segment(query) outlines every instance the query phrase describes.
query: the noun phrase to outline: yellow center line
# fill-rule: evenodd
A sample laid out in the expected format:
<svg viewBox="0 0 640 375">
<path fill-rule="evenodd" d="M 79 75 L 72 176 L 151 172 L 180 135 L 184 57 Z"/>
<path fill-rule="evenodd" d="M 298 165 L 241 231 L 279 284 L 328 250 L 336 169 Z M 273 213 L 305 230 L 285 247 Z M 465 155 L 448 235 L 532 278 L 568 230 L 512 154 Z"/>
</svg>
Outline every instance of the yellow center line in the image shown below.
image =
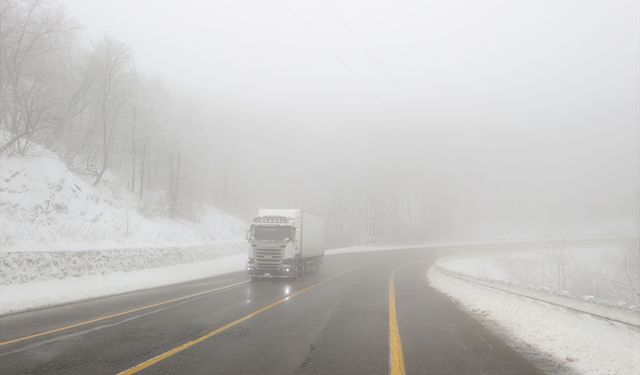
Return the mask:
<svg viewBox="0 0 640 375">
<path fill-rule="evenodd" d="M 288 300 L 307 292 L 316 287 L 340 276 L 361 266 L 356 266 L 322 280 L 305 288 L 291 294 L 284 298 L 279 299 L 263 307 L 236 320 L 226 324 L 196 339 L 189 341 L 139 364 L 121 372 L 117 375 L 130 375 L 135 374 L 147 368 L 179 353 L 198 344 L 223 332 L 235 326 L 253 318 L 262 313 L 282 304 Z"/>
<path fill-rule="evenodd" d="M 0 342 L 0 347 L 3 346 L 28 340 L 69 330 L 75 328 L 106 320 L 126 315 L 164 305 L 203 295 L 212 293 L 239 286 L 248 282 L 248 279 L 240 282 L 235 283 L 212 289 L 207 290 L 152 304 L 147 305 L 116 313 L 84 321 L 79 322 L 42 332 L 37 333 Z"/>
<path fill-rule="evenodd" d="M 395 283 L 394 281 L 396 273 L 400 268 L 393 271 L 390 276 L 388 290 L 389 288 L 389 375 L 406 375 L 404 358 L 397 317 L 396 300 Z"/>
</svg>

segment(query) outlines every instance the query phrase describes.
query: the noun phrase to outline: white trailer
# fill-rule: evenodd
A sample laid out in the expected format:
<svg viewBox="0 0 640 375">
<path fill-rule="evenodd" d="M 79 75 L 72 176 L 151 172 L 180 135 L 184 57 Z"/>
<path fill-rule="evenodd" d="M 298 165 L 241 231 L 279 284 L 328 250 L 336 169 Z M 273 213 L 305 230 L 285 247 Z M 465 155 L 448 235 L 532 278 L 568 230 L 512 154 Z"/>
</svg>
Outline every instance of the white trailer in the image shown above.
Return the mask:
<svg viewBox="0 0 640 375">
<path fill-rule="evenodd" d="M 316 271 L 322 263 L 325 249 L 324 242 L 324 223 L 323 218 L 300 209 L 261 209 L 252 223 L 247 236 L 251 245 L 247 265 L 247 273 L 252 279 L 269 278 L 293 278 Z"/>
</svg>

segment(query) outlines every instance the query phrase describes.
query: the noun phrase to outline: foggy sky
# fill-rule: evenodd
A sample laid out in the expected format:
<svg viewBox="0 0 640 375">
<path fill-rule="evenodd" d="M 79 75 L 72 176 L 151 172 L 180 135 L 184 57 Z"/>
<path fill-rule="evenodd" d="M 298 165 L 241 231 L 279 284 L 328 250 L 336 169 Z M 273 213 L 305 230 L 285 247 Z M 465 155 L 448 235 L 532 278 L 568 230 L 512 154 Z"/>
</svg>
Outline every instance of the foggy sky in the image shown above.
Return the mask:
<svg viewBox="0 0 640 375">
<path fill-rule="evenodd" d="M 502 227 L 519 226 L 518 234 L 550 220 L 562 223 L 555 233 L 574 230 L 585 222 L 611 227 L 601 232 L 637 232 L 640 200 L 640 7 L 638 1 L 338 1 L 334 0 L 206 1 L 109 1 L 65 0 L 69 14 L 85 28 L 84 40 L 108 33 L 132 46 L 138 71 L 163 78 L 167 85 L 204 108 L 201 117 L 210 119 L 213 134 L 226 134 L 227 161 L 267 182 L 263 195 L 252 197 L 246 212 L 258 207 L 300 204 L 313 205 L 313 195 L 348 186 L 346 180 L 361 178 L 376 184 L 388 179 L 400 184 L 403 178 L 427 175 L 431 184 L 440 186 L 448 207 L 458 206 L 455 212 L 465 215 L 467 226 L 491 222 Z M 306 200 L 295 202 L 278 193 L 279 183 L 302 178 L 316 180 Z M 505 234 L 499 230 L 483 228 L 472 233 L 487 236 Z M 293 160 L 290 169 L 272 166 L 287 157 Z M 250 186 L 235 193 L 249 196 Z M 251 186 L 257 180 L 240 176 Z"/>
</svg>

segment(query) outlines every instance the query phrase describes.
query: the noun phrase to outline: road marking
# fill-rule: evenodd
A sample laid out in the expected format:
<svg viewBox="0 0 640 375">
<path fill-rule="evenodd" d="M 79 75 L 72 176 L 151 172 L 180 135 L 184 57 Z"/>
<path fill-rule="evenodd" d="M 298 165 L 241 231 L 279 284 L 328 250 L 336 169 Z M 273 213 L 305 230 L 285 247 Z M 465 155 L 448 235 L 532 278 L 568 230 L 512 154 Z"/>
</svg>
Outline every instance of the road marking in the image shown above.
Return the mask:
<svg viewBox="0 0 640 375">
<path fill-rule="evenodd" d="M 258 315 L 282 304 L 285 302 L 311 290 L 318 286 L 360 267 L 360 265 L 348 269 L 335 275 L 329 277 L 309 286 L 291 294 L 284 298 L 279 299 L 263 307 L 236 320 L 226 324 L 198 338 L 187 342 L 137 365 L 119 373 L 116 375 L 130 375 L 135 374 L 143 370 L 175 355 L 223 332 L 235 326 L 251 319 Z"/>
<path fill-rule="evenodd" d="M 7 345 L 56 333 L 102 321 L 126 315 L 164 305 L 207 294 L 213 293 L 238 286 L 248 283 L 248 279 L 243 281 L 204 291 L 151 304 L 104 316 L 85 321 L 75 323 L 46 331 L 22 337 L 20 337 L 0 342 L 0 347 Z"/>
<path fill-rule="evenodd" d="M 406 373 L 401 339 L 398 325 L 396 303 L 395 283 L 394 281 L 396 272 L 401 268 L 398 268 L 391 273 L 389 280 L 389 359 L 389 375 L 405 375 Z"/>
<path fill-rule="evenodd" d="M 41 347 L 49 344 L 64 340 L 76 338 L 85 335 L 85 334 L 116 326 L 163 311 L 173 308 L 182 304 L 190 302 L 191 301 L 182 301 L 173 305 L 169 305 L 155 309 L 146 311 L 139 314 L 129 316 L 123 319 L 107 323 L 101 325 L 89 326 L 88 328 L 61 334 L 46 339 L 39 340 L 34 342 L 17 348 L 13 350 L 0 353 L 0 358 Z"/>
</svg>

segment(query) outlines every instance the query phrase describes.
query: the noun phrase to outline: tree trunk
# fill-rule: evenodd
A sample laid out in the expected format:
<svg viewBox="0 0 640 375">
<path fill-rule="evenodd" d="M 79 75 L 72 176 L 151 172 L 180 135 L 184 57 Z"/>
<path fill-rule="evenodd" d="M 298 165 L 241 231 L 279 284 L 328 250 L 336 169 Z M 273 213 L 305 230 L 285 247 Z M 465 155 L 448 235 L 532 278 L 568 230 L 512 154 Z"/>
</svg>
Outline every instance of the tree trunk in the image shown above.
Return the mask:
<svg viewBox="0 0 640 375">
<path fill-rule="evenodd" d="M 147 141 L 146 136 L 143 141 L 143 147 L 142 152 L 140 169 L 139 188 L 139 199 L 142 203 L 143 198 L 144 184 L 145 165 L 146 157 L 146 155 Z"/>
<path fill-rule="evenodd" d="M 176 216 L 178 207 L 179 181 L 180 177 L 181 161 L 181 156 L 179 152 L 176 158 L 176 165 L 174 170 L 173 165 L 173 160 L 170 161 L 172 166 L 170 176 L 170 208 L 169 213 L 172 218 Z"/>
<path fill-rule="evenodd" d="M 108 124 L 106 116 L 107 116 L 106 111 L 106 100 L 107 95 L 104 94 L 102 105 L 102 129 L 103 163 L 102 167 L 95 180 L 92 186 L 97 186 L 101 180 L 108 166 L 109 155 L 108 148 Z"/>
<path fill-rule="evenodd" d="M 136 149 L 135 134 L 137 118 L 136 108 L 134 106 L 133 111 L 133 120 L 131 136 L 131 150 L 132 160 L 131 165 L 132 169 L 131 182 L 131 192 L 135 193 L 136 177 Z"/>
<path fill-rule="evenodd" d="M 23 137 L 26 136 L 31 132 L 29 131 L 25 131 L 15 136 L 10 140 L 1 146 L 0 147 L 0 153 L 4 152 L 6 150 L 10 147 L 15 143 L 18 142 L 19 144 L 19 140 Z"/>
</svg>

